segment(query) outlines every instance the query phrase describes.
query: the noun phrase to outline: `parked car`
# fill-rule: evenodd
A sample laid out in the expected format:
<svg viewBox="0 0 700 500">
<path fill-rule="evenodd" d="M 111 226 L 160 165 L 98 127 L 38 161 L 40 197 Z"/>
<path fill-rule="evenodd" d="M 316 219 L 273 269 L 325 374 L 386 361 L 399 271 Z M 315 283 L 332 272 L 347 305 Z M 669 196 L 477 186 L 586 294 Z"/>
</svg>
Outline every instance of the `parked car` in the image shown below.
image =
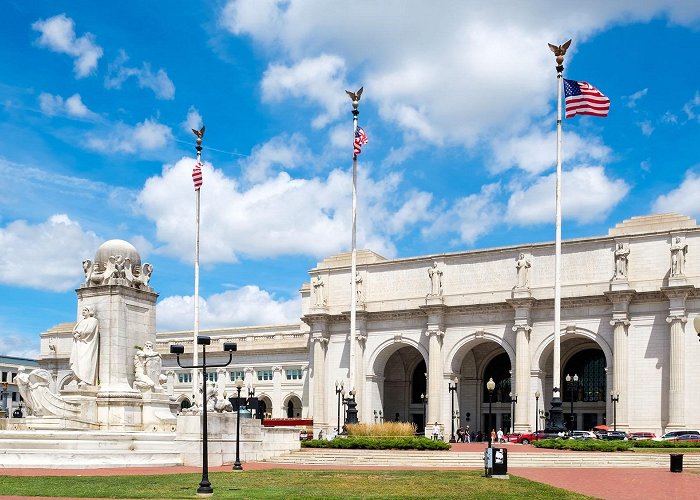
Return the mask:
<svg viewBox="0 0 700 500">
<path fill-rule="evenodd" d="M 626 433 L 621 431 L 608 431 L 600 436 L 600 439 L 609 440 L 626 440 L 628 439 Z"/>
<path fill-rule="evenodd" d="M 655 433 L 649 432 L 632 432 L 628 434 L 628 438 L 631 440 L 651 440 L 655 438 L 656 437 Z"/>
<path fill-rule="evenodd" d="M 505 442 L 514 443 L 518 443 L 521 435 L 521 433 L 515 433 L 511 434 L 506 434 L 504 437 Z"/>
<path fill-rule="evenodd" d="M 548 439 L 561 437 L 556 433 L 545 431 L 539 431 L 536 433 L 525 433 L 521 434 L 515 442 L 525 444 L 530 444 L 531 442 L 543 439 Z"/>
<path fill-rule="evenodd" d="M 569 437 L 570 439 L 581 440 L 597 439 L 597 435 L 593 432 L 589 431 L 574 430 L 570 436 Z"/>
<path fill-rule="evenodd" d="M 681 442 L 700 442 L 700 435 L 696 434 L 684 434 L 666 441 Z"/>
<path fill-rule="evenodd" d="M 700 431 L 696 430 L 680 430 L 676 431 L 670 431 L 664 434 L 660 437 L 653 439 L 658 441 L 673 440 L 680 436 L 687 435 L 700 435 Z"/>
</svg>

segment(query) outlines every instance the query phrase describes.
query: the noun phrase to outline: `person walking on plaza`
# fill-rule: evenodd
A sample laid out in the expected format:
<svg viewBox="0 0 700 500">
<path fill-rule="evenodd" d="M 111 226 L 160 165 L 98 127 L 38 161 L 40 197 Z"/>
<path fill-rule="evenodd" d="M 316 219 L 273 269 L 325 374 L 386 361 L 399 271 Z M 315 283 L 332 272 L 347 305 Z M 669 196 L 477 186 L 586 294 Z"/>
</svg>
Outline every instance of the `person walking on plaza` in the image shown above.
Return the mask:
<svg viewBox="0 0 700 500">
<path fill-rule="evenodd" d="M 432 434 L 432 439 L 434 440 L 438 440 L 439 438 L 440 431 L 440 427 L 436 421 L 433 427 Z"/>
<path fill-rule="evenodd" d="M 468 426 L 467 424 L 464 435 L 465 441 L 465 442 L 470 443 L 471 443 L 471 437 L 469 424 Z"/>
<path fill-rule="evenodd" d="M 495 429 L 492 429 L 491 434 L 491 441 L 492 443 L 496 442 L 496 434 Z"/>
<path fill-rule="evenodd" d="M 497 433 L 498 444 L 499 443 L 503 443 L 504 441 L 504 434 L 502 429 L 500 427 Z"/>
</svg>

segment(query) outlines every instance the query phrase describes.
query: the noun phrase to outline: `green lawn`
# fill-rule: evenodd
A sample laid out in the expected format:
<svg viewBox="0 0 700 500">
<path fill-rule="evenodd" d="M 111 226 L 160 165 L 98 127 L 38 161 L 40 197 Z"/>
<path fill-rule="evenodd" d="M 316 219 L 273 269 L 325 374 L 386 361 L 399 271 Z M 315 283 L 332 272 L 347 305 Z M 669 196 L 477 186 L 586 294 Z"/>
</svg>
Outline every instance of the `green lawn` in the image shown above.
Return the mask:
<svg viewBox="0 0 700 500">
<path fill-rule="evenodd" d="M 330 471 L 278 469 L 274 470 L 211 473 L 209 477 L 214 489 L 214 498 L 256 499 L 359 498 L 387 499 L 391 498 L 460 499 L 583 499 L 587 497 L 514 476 L 507 480 L 483 478 L 480 471 Z M 194 498 L 202 474 L 179 474 L 177 475 L 90 477 L 85 476 L 35 477 L 14 477 L 0 476 L 0 491 L 2 495 L 104 498 Z"/>
</svg>

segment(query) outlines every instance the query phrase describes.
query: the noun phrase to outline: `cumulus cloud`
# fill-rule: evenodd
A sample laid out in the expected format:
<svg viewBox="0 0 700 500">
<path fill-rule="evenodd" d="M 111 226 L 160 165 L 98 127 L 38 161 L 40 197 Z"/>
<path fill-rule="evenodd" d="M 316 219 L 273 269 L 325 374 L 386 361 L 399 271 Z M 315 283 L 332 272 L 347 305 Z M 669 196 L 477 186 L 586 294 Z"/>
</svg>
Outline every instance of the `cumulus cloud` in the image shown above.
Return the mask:
<svg viewBox="0 0 700 500">
<path fill-rule="evenodd" d="M 129 58 L 125 51 L 121 50 L 117 58 L 108 67 L 108 73 L 105 79 L 105 87 L 108 88 L 120 89 L 124 81 L 132 77 L 136 78 L 140 88 L 147 88 L 153 91 L 158 99 L 170 100 L 174 99 L 175 93 L 175 85 L 169 78 L 165 70 L 160 69 L 156 72 L 152 72 L 150 63 L 144 62 L 140 68 L 136 67 L 130 67 L 125 65 Z"/>
<path fill-rule="evenodd" d="M 637 123 L 643 135 L 648 137 L 649 136 L 654 132 L 654 126 L 653 126 L 651 121 L 649 120 L 644 120 L 642 121 Z"/>
<path fill-rule="evenodd" d="M 489 167 L 492 172 L 499 172 L 512 167 L 516 167 L 526 171 L 531 174 L 538 174 L 556 165 L 556 131 L 544 131 L 536 129 L 532 129 L 526 133 L 507 139 L 500 139 L 492 141 L 493 160 Z M 607 160 L 611 154 L 611 149 L 603 144 L 599 138 L 589 136 L 585 137 L 573 132 L 567 132 L 562 141 L 562 159 L 564 163 L 574 162 L 578 163 L 601 162 Z"/>
<path fill-rule="evenodd" d="M 700 174 L 696 171 L 688 169 L 681 184 L 667 194 L 661 195 L 652 203 L 652 211 L 655 213 L 668 213 L 672 212 L 695 216 L 700 216 L 700 197 L 696 194 L 700 192 Z"/>
<path fill-rule="evenodd" d="M 263 100 L 269 102 L 276 102 L 303 99 L 321 107 L 324 111 L 312 119 L 312 126 L 320 129 L 339 116 L 348 97 L 338 90 L 344 88 L 345 70 L 345 63 L 340 57 L 323 54 L 314 58 L 306 58 L 291 66 L 287 66 L 280 64 L 271 64 L 265 72 L 261 83 Z"/>
<path fill-rule="evenodd" d="M 94 132 L 89 134 L 85 143 L 88 148 L 105 153 L 135 153 L 159 150 L 165 147 L 173 138 L 172 130 L 167 126 L 160 123 L 153 119 L 147 119 L 133 126 L 119 123 L 103 133 Z"/>
<path fill-rule="evenodd" d="M 351 225 L 351 173 L 333 169 L 325 178 L 294 178 L 284 171 L 246 188 L 206 162 L 203 169 L 204 179 L 201 201 L 201 262 L 235 262 L 239 254 L 257 258 L 285 255 L 309 255 L 320 257 L 348 250 Z M 358 210 L 358 246 L 371 249 L 389 257 L 397 254 L 393 239 L 413 224 L 426 220 L 426 213 L 421 213 L 427 203 L 425 195 L 419 192 L 400 194 L 401 175 L 393 174 L 379 180 L 371 179 L 364 168 L 358 177 L 358 190 L 362 190 Z M 148 179 L 138 198 L 141 212 L 155 223 L 158 239 L 164 243 L 159 251 L 181 258 L 190 258 L 192 254 L 192 235 L 194 231 L 194 203 L 173 203 L 173 201 L 193 198 L 191 181 L 192 159 L 184 158 L 173 165 L 166 165 L 161 175 Z M 416 215 L 411 223 L 410 214 Z"/>
<path fill-rule="evenodd" d="M 3 250 L 0 254 L 0 282 L 8 285 L 64 292 L 76 287 L 81 282 L 82 270 L 76 263 L 80 263 L 88 255 L 92 255 L 101 242 L 95 233 L 83 230 L 80 225 L 64 214 L 55 214 L 44 222 L 34 225 L 22 220 L 17 220 L 0 229 L 0 246 Z"/>
<path fill-rule="evenodd" d="M 664 0 L 609 2 L 592 9 L 587 4 L 571 5 L 566 9 L 553 9 L 545 2 L 514 3 L 505 10 L 499 2 L 447 1 L 438 9 L 424 2 L 414 1 L 401 2 L 401 22 L 386 23 L 396 15 L 397 4 L 393 2 L 363 2 L 355 9 L 339 9 L 334 3 L 321 0 L 293 1 L 286 0 L 272 1 L 231 0 L 223 7 L 220 19 L 222 26 L 234 35 L 250 37 L 279 61 L 270 65 L 264 79 L 270 87 L 270 95 L 292 95 L 295 91 L 322 108 L 317 125 L 334 118 L 335 101 L 325 96 L 332 91 L 337 95 L 345 78 L 345 68 L 357 68 L 353 80 L 365 83 L 365 98 L 377 104 L 381 117 L 404 131 L 432 144 L 452 143 L 473 146 L 481 139 L 523 132 L 532 122 L 550 114 L 553 100 L 553 59 L 544 42 L 563 41 L 568 34 L 579 43 L 614 24 L 645 21 L 662 15 L 682 25 L 693 25 L 700 17 L 700 4 L 691 0 L 670 3 Z M 313 64 L 318 65 L 323 97 L 308 97 L 311 90 L 302 88 L 307 81 L 298 69 Z M 575 44 L 568 54 L 569 63 L 577 56 Z"/>
<path fill-rule="evenodd" d="M 23 332 L 19 334 L 4 334 L 0 340 L 0 350 L 4 355 L 32 359 L 39 359 L 40 355 L 40 351 L 38 345 L 38 341 L 34 339 L 30 339 L 25 336 L 28 332 Z"/>
<path fill-rule="evenodd" d="M 31 28 L 42 33 L 36 43 L 55 52 L 67 54 L 74 58 L 74 71 L 77 78 L 83 78 L 94 72 L 103 53 L 102 48 L 96 44 L 94 35 L 87 33 L 80 37 L 76 38 L 74 21 L 63 13 L 56 16 L 33 23 Z"/>
<path fill-rule="evenodd" d="M 241 163 L 245 178 L 250 182 L 261 182 L 268 178 L 274 169 L 281 170 L 296 168 L 312 157 L 305 144 L 304 137 L 298 133 L 290 136 L 278 136 L 255 148 L 250 157 L 245 159 Z"/>
<path fill-rule="evenodd" d="M 92 120 L 97 119 L 97 114 L 91 111 L 82 101 L 81 96 L 77 93 L 64 100 L 60 95 L 53 95 L 45 92 L 40 94 L 38 99 L 40 108 L 43 113 L 50 116 L 61 115 L 76 118 Z"/>
<path fill-rule="evenodd" d="M 201 129 L 203 122 L 202 118 L 198 110 L 194 106 L 190 106 L 186 118 L 182 123 L 182 127 L 187 133 L 191 133 L 191 129 Z"/>
<path fill-rule="evenodd" d="M 645 96 L 648 92 L 648 88 L 644 88 L 628 96 L 623 96 L 623 101 L 627 107 L 631 108 L 635 108 L 639 100 Z"/>
<path fill-rule="evenodd" d="M 442 212 L 431 226 L 424 228 L 422 234 L 427 237 L 445 233 L 458 233 L 460 242 L 468 245 L 472 244 L 481 236 L 489 232 L 494 226 L 503 220 L 504 206 L 499 200 L 503 190 L 499 182 L 482 186 L 480 192 L 456 200 L 453 206 Z"/>
<path fill-rule="evenodd" d="M 689 120 L 699 119 L 700 115 L 697 111 L 697 108 L 700 107 L 700 92 L 696 92 L 693 98 L 684 104 L 683 109 L 686 115 Z"/>
<path fill-rule="evenodd" d="M 624 180 L 609 178 L 601 166 L 581 166 L 562 173 L 562 217 L 580 223 L 590 223 L 604 219 L 608 214 L 627 194 L 630 188 Z M 508 199 L 506 218 L 511 224 L 526 225 L 553 222 L 555 214 L 555 187 L 556 173 L 538 178 L 527 187 L 515 190 Z"/>
<path fill-rule="evenodd" d="M 239 289 L 212 295 L 207 298 L 200 297 L 200 327 L 205 328 L 213 328 L 252 325 L 275 324 L 298 322 L 301 307 L 299 298 L 288 300 L 276 298 L 268 292 L 252 284 Z M 194 296 L 171 296 L 160 300 L 157 306 L 157 331 L 187 330 L 192 328 L 192 316 L 194 308 Z"/>
</svg>

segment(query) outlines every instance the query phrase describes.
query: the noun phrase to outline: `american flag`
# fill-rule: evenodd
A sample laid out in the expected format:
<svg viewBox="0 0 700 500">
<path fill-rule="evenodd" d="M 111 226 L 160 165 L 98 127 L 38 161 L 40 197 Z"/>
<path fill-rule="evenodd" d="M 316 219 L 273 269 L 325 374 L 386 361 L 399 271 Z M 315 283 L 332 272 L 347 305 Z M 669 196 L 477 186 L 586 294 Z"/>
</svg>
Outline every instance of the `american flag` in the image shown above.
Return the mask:
<svg viewBox="0 0 700 500">
<path fill-rule="evenodd" d="M 359 127 L 355 130 L 354 147 L 354 157 L 361 153 L 361 146 L 367 143 L 368 139 L 366 134 L 363 128 Z"/>
<path fill-rule="evenodd" d="M 203 183 L 202 169 L 203 165 L 201 162 L 197 162 L 194 167 L 192 173 L 192 178 L 194 183 L 194 187 L 195 191 L 199 191 Z"/>
<path fill-rule="evenodd" d="M 571 118 L 577 114 L 584 115 L 590 115 L 604 117 L 608 115 L 610 104 L 610 100 L 597 89 L 588 83 L 564 79 L 566 118 Z"/>
</svg>

